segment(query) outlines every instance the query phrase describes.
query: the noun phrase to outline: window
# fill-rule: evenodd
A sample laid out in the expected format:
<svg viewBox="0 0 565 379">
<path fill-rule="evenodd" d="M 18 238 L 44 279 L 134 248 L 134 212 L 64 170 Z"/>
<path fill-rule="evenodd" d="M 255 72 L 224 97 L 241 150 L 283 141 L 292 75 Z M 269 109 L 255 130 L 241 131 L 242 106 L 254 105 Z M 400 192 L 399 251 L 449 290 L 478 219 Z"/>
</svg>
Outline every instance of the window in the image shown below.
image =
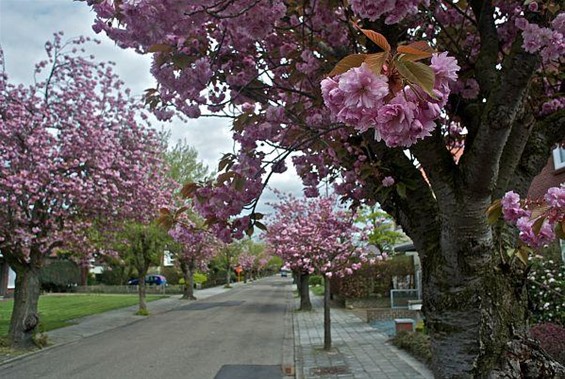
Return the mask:
<svg viewBox="0 0 565 379">
<path fill-rule="evenodd" d="M 559 147 L 558 147 L 553 150 L 553 154 L 554 166 L 555 170 L 562 169 L 560 168 L 565 168 L 565 148 Z"/>
</svg>

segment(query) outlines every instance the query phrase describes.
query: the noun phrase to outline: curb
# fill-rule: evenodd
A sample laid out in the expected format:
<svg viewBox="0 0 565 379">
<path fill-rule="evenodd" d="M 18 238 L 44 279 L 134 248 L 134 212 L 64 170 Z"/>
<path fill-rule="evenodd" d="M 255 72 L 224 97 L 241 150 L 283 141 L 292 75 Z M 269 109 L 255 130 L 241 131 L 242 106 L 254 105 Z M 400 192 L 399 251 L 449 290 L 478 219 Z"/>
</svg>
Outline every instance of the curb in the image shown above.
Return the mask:
<svg viewBox="0 0 565 379">
<path fill-rule="evenodd" d="M 287 291 L 287 302 L 284 317 L 284 330 L 282 360 L 282 366 L 283 378 L 287 379 L 296 378 L 295 361 L 295 347 L 294 324 L 292 291 Z"/>
</svg>

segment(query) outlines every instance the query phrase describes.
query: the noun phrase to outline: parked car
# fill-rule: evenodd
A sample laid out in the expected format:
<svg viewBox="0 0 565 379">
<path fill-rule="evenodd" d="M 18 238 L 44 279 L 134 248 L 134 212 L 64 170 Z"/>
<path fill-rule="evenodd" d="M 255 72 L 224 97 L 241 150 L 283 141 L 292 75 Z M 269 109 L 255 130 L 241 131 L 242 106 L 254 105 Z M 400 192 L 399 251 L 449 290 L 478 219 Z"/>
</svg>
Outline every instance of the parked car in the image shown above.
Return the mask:
<svg viewBox="0 0 565 379">
<path fill-rule="evenodd" d="M 289 272 L 289 271 L 285 269 L 281 269 L 280 272 L 281 277 L 287 277 Z"/>
<path fill-rule="evenodd" d="M 167 283 L 166 278 L 162 275 L 147 275 L 145 278 L 145 283 L 148 285 L 167 285 Z M 139 279 L 137 278 L 133 278 L 129 280 L 128 281 L 128 285 L 138 285 L 139 283 Z"/>
</svg>

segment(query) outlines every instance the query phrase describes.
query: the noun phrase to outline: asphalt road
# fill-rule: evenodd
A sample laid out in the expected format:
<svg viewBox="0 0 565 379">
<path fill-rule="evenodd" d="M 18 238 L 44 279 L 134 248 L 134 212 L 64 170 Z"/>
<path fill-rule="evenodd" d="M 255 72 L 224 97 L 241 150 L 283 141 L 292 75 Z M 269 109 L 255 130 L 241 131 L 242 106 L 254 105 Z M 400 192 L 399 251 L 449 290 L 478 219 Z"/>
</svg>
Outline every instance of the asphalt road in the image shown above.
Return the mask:
<svg viewBox="0 0 565 379">
<path fill-rule="evenodd" d="M 72 343 L 46 350 L 0 367 L 0 378 L 20 379 L 60 379 L 65 378 L 82 379 L 176 378 L 191 379 L 281 379 L 282 348 L 284 329 L 284 315 L 287 310 L 288 290 L 291 282 L 285 278 L 267 278 L 200 301 L 188 303 L 169 312 L 151 317 L 145 320 L 121 327 Z"/>
</svg>

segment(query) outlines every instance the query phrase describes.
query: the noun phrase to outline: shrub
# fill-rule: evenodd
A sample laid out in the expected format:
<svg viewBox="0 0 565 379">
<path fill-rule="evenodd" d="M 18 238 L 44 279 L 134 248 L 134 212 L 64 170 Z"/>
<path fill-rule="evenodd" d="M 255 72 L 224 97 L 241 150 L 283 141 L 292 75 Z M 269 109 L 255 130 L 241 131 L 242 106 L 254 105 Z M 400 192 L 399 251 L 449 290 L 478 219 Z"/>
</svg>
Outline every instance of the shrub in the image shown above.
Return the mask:
<svg viewBox="0 0 565 379">
<path fill-rule="evenodd" d="M 414 280 L 414 266 L 412 257 L 403 255 L 397 255 L 387 260 L 371 265 L 364 263 L 359 270 L 355 271 L 352 275 L 332 280 L 332 292 L 347 298 L 365 298 L 372 295 L 388 297 L 389 293 L 392 288 L 392 280 L 394 276 L 403 277 L 409 276 Z"/>
<path fill-rule="evenodd" d="M 323 285 L 324 281 L 323 277 L 320 275 L 311 275 L 309 278 L 309 285 L 314 286 L 319 285 Z"/>
<path fill-rule="evenodd" d="M 535 258 L 531 260 L 532 263 L 530 272 L 528 276 L 529 281 L 528 286 L 529 306 L 531 313 L 531 318 L 534 323 L 545 322 L 556 322 L 565 325 L 565 306 L 563 302 L 563 296 L 565 293 L 565 266 L 556 260 Z"/>
<path fill-rule="evenodd" d="M 406 331 L 400 331 L 392 340 L 393 344 L 401 349 L 405 350 L 418 359 L 426 364 L 430 364 L 432 356 L 431 350 L 430 339 L 428 335 L 421 333 L 417 333 Z"/>
<path fill-rule="evenodd" d="M 77 264 L 68 260 L 56 260 L 51 262 L 41 269 L 40 276 L 41 289 L 45 291 L 58 292 L 65 292 L 69 291 L 80 282 L 80 270 Z"/>
<path fill-rule="evenodd" d="M 556 360 L 565 366 L 565 328 L 553 323 L 546 322 L 533 326 L 529 332 L 531 337 L 539 341 L 542 348 Z"/>
<path fill-rule="evenodd" d="M 193 274 L 193 278 L 194 284 L 200 284 L 202 285 L 207 282 L 208 278 L 207 275 L 202 273 L 197 272 Z M 186 283 L 185 282 L 184 278 L 180 278 L 178 281 L 179 286 L 180 285 L 184 285 Z"/>
<path fill-rule="evenodd" d="M 183 277 L 179 271 L 176 267 L 163 267 L 161 270 L 161 274 L 167 279 L 167 283 L 171 285 L 182 284 L 178 281 Z"/>
</svg>

